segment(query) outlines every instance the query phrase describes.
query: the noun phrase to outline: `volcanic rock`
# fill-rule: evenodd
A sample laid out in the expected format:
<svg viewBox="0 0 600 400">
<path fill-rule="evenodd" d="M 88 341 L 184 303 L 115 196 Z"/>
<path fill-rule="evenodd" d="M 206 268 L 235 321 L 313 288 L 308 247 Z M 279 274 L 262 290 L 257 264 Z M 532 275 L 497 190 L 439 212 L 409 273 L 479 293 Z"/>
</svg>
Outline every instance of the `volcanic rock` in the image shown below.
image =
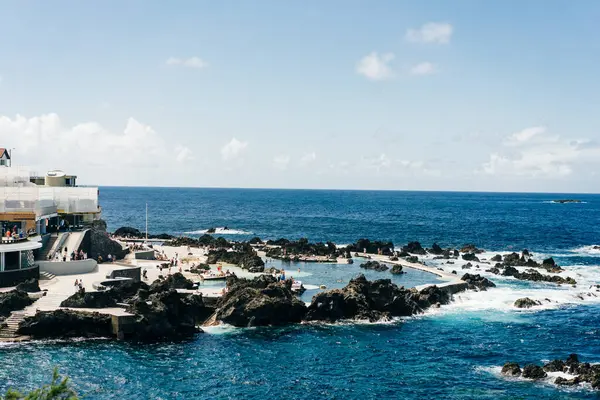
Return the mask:
<svg viewBox="0 0 600 400">
<path fill-rule="evenodd" d="M 16 289 L 8 292 L 0 292 L 0 317 L 5 317 L 9 316 L 11 312 L 21 310 L 30 305 L 34 302 L 25 291 Z"/>
<path fill-rule="evenodd" d="M 394 264 L 390 272 L 393 274 L 401 274 L 405 273 L 403 270 L 403 269 L 402 265 L 396 264 Z"/>
<path fill-rule="evenodd" d="M 137 229 L 132 227 L 119 227 L 113 234 L 114 236 L 127 238 L 142 238 L 143 234 Z"/>
<path fill-rule="evenodd" d="M 21 322 L 17 331 L 18 334 L 39 338 L 100 337 L 108 337 L 112 336 L 111 316 L 97 313 L 87 313 L 75 311 L 58 309 L 54 311 L 38 311 L 33 317 L 27 317 Z"/>
<path fill-rule="evenodd" d="M 518 308 L 530 308 L 536 306 L 541 305 L 541 302 L 534 300 L 531 299 L 527 297 L 526 298 L 522 298 L 518 299 L 514 302 L 514 306 Z"/>
<path fill-rule="evenodd" d="M 505 363 L 501 371 L 502 375 L 511 376 L 520 376 L 522 371 L 518 363 L 506 362 L 508 363 Z"/>
<path fill-rule="evenodd" d="M 471 261 L 480 262 L 479 258 L 474 254 L 476 253 L 467 253 L 462 255 L 462 259 L 467 261 Z"/>
<path fill-rule="evenodd" d="M 215 319 L 239 327 L 275 325 L 284 325 L 292 323 L 299 323 L 304 317 L 307 311 L 305 304 L 296 298 L 291 289 L 291 281 L 280 283 L 270 276 L 262 275 L 252 280 L 244 279 L 229 279 L 227 293 L 218 301 Z"/>
<path fill-rule="evenodd" d="M 375 321 L 396 316 L 410 316 L 422 310 L 414 299 L 415 293 L 395 285 L 388 279 L 382 279 L 374 281 L 368 281 L 362 274 L 351 280 L 347 286 L 342 289 L 335 289 L 315 295 L 308 309 L 306 320 L 313 321 L 317 320 L 333 322 L 344 319 L 354 319 Z"/>
<path fill-rule="evenodd" d="M 515 268 L 511 266 L 506 266 L 501 274 L 504 276 L 512 276 L 518 279 L 523 280 L 535 281 L 548 282 L 560 284 L 565 284 L 576 285 L 577 283 L 573 278 L 569 277 L 564 278 L 559 276 L 553 275 L 549 275 L 541 274 L 540 272 L 533 269 L 529 269 L 524 272 L 520 272 Z"/>
<path fill-rule="evenodd" d="M 466 244 L 460 249 L 460 253 L 470 253 L 479 254 L 484 252 L 484 250 L 480 249 L 479 249 L 473 244 Z"/>
<path fill-rule="evenodd" d="M 523 369 L 522 373 L 522 377 L 535 380 L 539 380 L 547 377 L 547 373 L 544 371 L 542 367 L 532 364 L 527 364 Z"/>
<path fill-rule="evenodd" d="M 442 289 L 435 285 L 430 286 L 413 295 L 413 298 L 417 303 L 420 309 L 424 310 L 432 306 L 437 305 L 443 305 L 448 304 L 451 300 L 451 295 L 446 291 Z"/>
<path fill-rule="evenodd" d="M 542 263 L 541 267 L 545 269 L 549 272 L 558 273 L 564 271 L 561 267 L 556 264 L 555 260 L 551 257 L 550 258 L 544 259 Z"/>
<path fill-rule="evenodd" d="M 60 303 L 60 307 L 79 308 L 100 308 L 115 307 L 117 302 L 111 292 L 111 289 L 106 291 L 94 292 L 79 291 Z"/>
<path fill-rule="evenodd" d="M 379 263 L 378 261 L 368 261 L 365 263 L 360 264 L 360 267 L 364 269 L 379 271 L 385 271 L 389 269 L 387 265 Z"/>
<path fill-rule="evenodd" d="M 19 290 L 32 293 L 40 292 L 41 290 L 39 286 L 38 280 L 34 278 L 30 279 L 20 283 L 16 286 L 16 289 Z"/>
<path fill-rule="evenodd" d="M 82 250 L 87 253 L 89 258 L 106 260 L 109 254 L 116 259 L 122 259 L 127 254 L 128 249 L 124 250 L 122 246 L 119 242 L 112 240 L 106 230 L 104 221 L 100 220 L 102 222 L 96 221 L 93 226 L 86 232 L 78 249 L 68 249 L 75 251 Z"/>
<path fill-rule="evenodd" d="M 170 275 L 165 279 L 161 280 L 160 279 L 153 282 L 149 288 L 150 292 L 155 293 L 165 291 L 169 289 L 191 289 L 194 287 L 194 283 L 190 280 L 184 277 L 181 273 L 177 272 L 176 274 Z"/>
<path fill-rule="evenodd" d="M 440 255 L 444 253 L 444 250 L 436 243 L 435 242 L 429 250 L 428 248 L 428 252 L 435 255 Z"/>
<path fill-rule="evenodd" d="M 173 289 L 168 289 L 149 295 L 145 300 L 143 295 L 133 301 L 126 311 L 135 314 L 135 320 L 133 324 L 133 328 L 129 334 L 129 338 L 146 341 L 181 339 L 188 338 L 202 331 L 197 326 L 208 318 L 214 310 L 205 306 L 201 295 L 193 294 L 181 294 Z M 139 290 L 138 295 L 145 291 Z"/>
<path fill-rule="evenodd" d="M 579 384 L 581 381 L 579 377 L 571 378 L 573 379 L 568 379 L 561 377 L 557 377 L 554 382 L 556 385 L 565 386 L 573 386 Z"/>
<path fill-rule="evenodd" d="M 462 276 L 461 280 L 468 283 L 468 288 L 472 290 L 484 291 L 488 288 L 497 286 L 493 282 L 486 278 L 478 274 L 476 275 L 468 274 L 468 273 Z"/>
<path fill-rule="evenodd" d="M 415 242 L 410 242 L 405 246 L 402 247 L 402 251 L 404 251 L 413 254 L 426 255 L 427 253 L 425 250 L 418 241 L 413 241 Z"/>
<path fill-rule="evenodd" d="M 556 359 L 544 365 L 543 368 L 546 372 L 563 372 L 567 368 L 565 362 L 561 360 Z"/>
</svg>

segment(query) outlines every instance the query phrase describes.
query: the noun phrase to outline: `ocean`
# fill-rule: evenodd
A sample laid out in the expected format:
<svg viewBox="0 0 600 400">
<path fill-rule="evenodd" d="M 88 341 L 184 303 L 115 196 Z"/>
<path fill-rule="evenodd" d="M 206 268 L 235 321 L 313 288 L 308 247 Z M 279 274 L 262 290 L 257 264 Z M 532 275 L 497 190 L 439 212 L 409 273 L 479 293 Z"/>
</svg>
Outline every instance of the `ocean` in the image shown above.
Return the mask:
<svg viewBox="0 0 600 400">
<path fill-rule="evenodd" d="M 212 227 L 228 227 L 221 233 L 228 239 L 246 239 L 256 236 L 266 239 L 306 237 L 312 241 L 332 241 L 341 245 L 363 238 L 392 241 L 398 246 L 417 239 L 426 247 L 436 242 L 443 247 L 473 243 L 487 251 L 483 256 L 529 249 L 538 260 L 551 255 L 566 270 L 563 274 L 579 281 L 576 288 L 536 282 L 525 282 L 486 273 L 484 264 L 474 272 L 490 277 L 498 286 L 485 292 L 456 294 L 454 303 L 416 317 L 384 323 L 347 323 L 327 325 L 303 325 L 280 328 L 211 328 L 191 341 L 145 345 L 102 340 L 5 344 L 0 346 L 0 393 L 11 387 L 31 388 L 48 381 L 53 367 L 70 376 L 78 391 L 90 399 L 124 398 L 139 399 L 261 399 L 266 398 L 305 399 L 445 398 L 450 399 L 592 399 L 598 396 L 590 387 L 557 388 L 550 379 L 540 382 L 503 378 L 498 371 L 505 362 L 537 363 L 578 353 L 582 361 L 600 363 L 600 294 L 591 287 L 600 283 L 600 252 L 592 247 L 600 244 L 600 195 L 430 192 L 137 188 L 101 187 L 100 200 L 110 230 L 129 225 L 144 231 L 147 203 L 149 232 L 197 236 Z M 355 265 L 298 264 L 304 283 L 341 287 L 361 270 Z M 406 287 L 437 281 L 425 272 L 408 271 L 393 280 Z M 526 296 L 543 301 L 543 306 L 528 310 L 514 309 L 513 301 Z M 436 260 L 426 261 L 441 268 L 463 273 L 464 262 L 448 265 Z M 389 272 L 368 271 L 368 279 L 391 278 Z M 581 203 L 555 204 L 552 199 L 577 198 Z M 309 291 L 302 300 L 311 301 Z"/>
</svg>

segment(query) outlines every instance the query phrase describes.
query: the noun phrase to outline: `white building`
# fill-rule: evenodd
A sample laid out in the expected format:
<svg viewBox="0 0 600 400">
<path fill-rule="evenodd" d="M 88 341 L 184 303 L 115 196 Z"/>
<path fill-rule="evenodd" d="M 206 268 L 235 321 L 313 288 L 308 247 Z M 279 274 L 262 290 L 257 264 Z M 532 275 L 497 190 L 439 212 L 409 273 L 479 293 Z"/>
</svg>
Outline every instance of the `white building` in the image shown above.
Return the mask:
<svg viewBox="0 0 600 400">
<path fill-rule="evenodd" d="M 34 251 L 42 247 L 42 243 L 25 237 L 19 238 L 11 238 L 3 237 L 0 242 L 0 287 L 7 287 L 14 286 L 29 279 L 39 279 L 39 266 L 36 265 L 34 258 Z"/>
<path fill-rule="evenodd" d="M 98 187 L 81 187 L 74 185 L 76 176 L 69 176 L 59 171 L 52 171 L 43 178 L 33 177 L 27 168 L 21 167 L 0 166 L 0 223 L 3 233 L 14 228 L 27 234 L 35 233 L 42 234 L 68 227 L 79 227 L 90 223 L 100 218 L 101 212 L 98 202 Z"/>
</svg>

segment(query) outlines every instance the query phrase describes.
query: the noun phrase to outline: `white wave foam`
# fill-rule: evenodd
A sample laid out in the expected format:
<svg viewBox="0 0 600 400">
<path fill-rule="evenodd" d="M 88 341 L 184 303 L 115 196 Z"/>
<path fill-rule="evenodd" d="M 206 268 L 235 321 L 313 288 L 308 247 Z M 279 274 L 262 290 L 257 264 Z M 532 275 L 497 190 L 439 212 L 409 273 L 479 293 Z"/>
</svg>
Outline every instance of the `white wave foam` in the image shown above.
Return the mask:
<svg viewBox="0 0 600 400">
<path fill-rule="evenodd" d="M 222 323 L 218 325 L 202 327 L 202 329 L 206 334 L 221 335 L 235 333 L 240 331 L 240 328 L 227 324 Z"/>
<path fill-rule="evenodd" d="M 469 291 L 455 294 L 453 302 L 438 309 L 432 308 L 426 314 L 433 315 L 444 313 L 456 313 L 486 311 L 492 310 L 517 315 L 568 306 L 583 304 L 600 303 L 600 290 L 596 286 L 600 281 L 600 266 L 563 266 L 564 271 L 559 274 L 550 274 L 543 270 L 537 269 L 541 273 L 547 275 L 557 275 L 565 278 L 570 277 L 578 281 L 575 287 L 568 285 L 557 285 L 553 283 L 524 281 L 520 281 L 515 278 L 496 275 L 485 270 L 492 268 L 495 263 L 488 261 L 496 254 L 506 254 L 510 252 L 488 252 L 477 255 L 483 262 L 471 262 L 472 266 L 470 269 L 462 269 L 468 262 L 461 259 L 449 260 L 455 264 L 446 264 L 447 260 L 435 260 L 429 255 L 421 258 L 429 265 L 440 268 L 446 272 L 456 271 L 457 278 L 466 273 L 483 275 L 492 281 L 498 286 L 481 292 Z M 519 309 L 513 306 L 516 299 L 527 297 L 541 302 L 541 305 L 526 309 Z M 528 267 L 516 267 L 521 271 L 525 271 Z M 493 314 L 485 313 L 492 318 Z M 541 256 L 537 253 L 536 259 Z"/>
<path fill-rule="evenodd" d="M 562 391 L 567 391 L 574 392 L 572 391 L 592 390 L 590 383 L 581 383 L 578 385 L 570 386 L 558 385 L 554 383 L 557 377 L 561 377 L 567 379 L 572 379 L 576 376 L 574 375 L 562 372 L 547 372 L 547 377 L 543 379 L 537 380 L 528 379 L 521 376 L 515 377 L 503 375 L 501 372 L 502 367 L 498 366 L 479 366 L 474 368 L 476 372 L 489 374 L 501 379 L 511 381 L 528 382 L 532 384 L 537 384 L 553 386 L 553 387 L 558 388 Z"/>
<path fill-rule="evenodd" d="M 570 251 L 574 253 L 586 256 L 600 256 L 600 245 L 590 245 L 586 246 L 581 246 Z"/>
<path fill-rule="evenodd" d="M 214 228 L 214 232 L 212 232 L 209 234 L 220 235 L 249 235 L 254 233 L 250 231 L 248 231 L 232 229 L 224 227 L 217 227 L 219 228 Z M 204 230 L 200 230 L 184 232 L 184 234 L 190 234 L 195 235 L 204 234 L 208 233 L 209 229 L 202 229 Z"/>
<path fill-rule="evenodd" d="M 565 202 L 561 202 L 554 200 L 545 200 L 547 201 L 543 201 L 543 203 L 550 204 L 587 204 L 587 202 L 585 201 L 581 201 Z"/>
</svg>

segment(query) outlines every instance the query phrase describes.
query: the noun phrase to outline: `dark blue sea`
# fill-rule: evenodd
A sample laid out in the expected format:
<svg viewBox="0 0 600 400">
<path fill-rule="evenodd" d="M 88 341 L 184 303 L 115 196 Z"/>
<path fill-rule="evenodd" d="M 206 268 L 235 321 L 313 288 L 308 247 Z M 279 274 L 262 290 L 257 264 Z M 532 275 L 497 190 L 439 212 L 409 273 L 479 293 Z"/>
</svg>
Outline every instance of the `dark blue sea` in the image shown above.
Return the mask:
<svg viewBox="0 0 600 400">
<path fill-rule="evenodd" d="M 144 230 L 147 203 L 149 232 L 196 236 L 212 226 L 228 239 L 246 239 L 256 236 L 266 239 L 306 237 L 312 241 L 331 241 L 343 245 L 364 238 L 393 241 L 397 246 L 416 239 L 426 247 L 436 242 L 443 247 L 473 243 L 486 250 L 485 256 L 527 248 L 539 259 L 552 255 L 579 284 L 574 288 L 486 275 L 484 264 L 476 272 L 490 277 L 498 286 L 486 292 L 459 294 L 452 304 L 417 317 L 378 324 L 301 325 L 284 328 L 237 329 L 224 327 L 211 329 L 189 342 L 143 345 L 100 340 L 0 345 L 0 393 L 11 387 L 32 388 L 49 380 L 54 365 L 71 378 L 78 391 L 90 399 L 258 399 L 271 398 L 294 399 L 530 399 L 595 399 L 600 397 L 589 387 L 560 388 L 552 384 L 553 378 L 540 382 L 503 378 L 498 371 L 505 362 L 537 363 L 578 353 L 582 361 L 600 363 L 600 292 L 594 292 L 592 285 L 600 283 L 600 252 L 592 247 L 600 244 L 600 195 L 420 192 L 137 188 L 100 188 L 100 201 L 110 230 L 129 225 Z M 298 264 L 306 283 L 342 286 L 361 270 L 356 266 Z M 394 281 L 407 287 L 436 281 L 434 276 L 412 270 Z M 526 296 L 544 301 L 543 307 L 524 311 L 511 306 L 515 299 Z M 462 273 L 462 264 L 449 265 L 430 259 L 432 265 Z M 552 199 L 577 198 L 581 203 L 555 204 Z M 390 273 L 369 271 L 369 278 L 391 278 Z"/>
</svg>

